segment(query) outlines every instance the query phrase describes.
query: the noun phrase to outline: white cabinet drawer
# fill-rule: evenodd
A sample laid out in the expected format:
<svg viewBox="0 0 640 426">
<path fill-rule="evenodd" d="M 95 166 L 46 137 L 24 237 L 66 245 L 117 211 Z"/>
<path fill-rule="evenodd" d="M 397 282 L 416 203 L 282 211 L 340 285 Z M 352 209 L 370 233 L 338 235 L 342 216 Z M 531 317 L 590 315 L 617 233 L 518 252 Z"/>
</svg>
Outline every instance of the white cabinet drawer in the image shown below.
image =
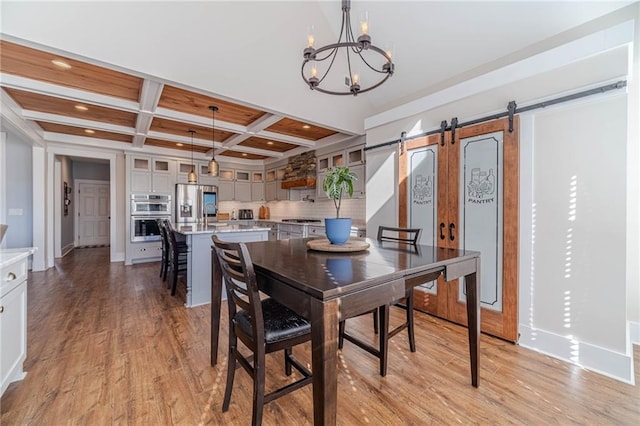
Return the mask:
<svg viewBox="0 0 640 426">
<path fill-rule="evenodd" d="M 27 258 L 24 258 L 16 262 L 6 266 L 1 269 L 0 276 L 1 280 L 0 285 L 0 297 L 2 297 L 22 282 L 26 280 L 28 271 L 28 267 Z"/>
<path fill-rule="evenodd" d="M 309 225 L 307 228 L 308 234 L 307 236 L 311 237 L 315 236 L 320 237 L 324 237 L 326 236 L 325 227 L 321 226 L 317 226 Z"/>
</svg>

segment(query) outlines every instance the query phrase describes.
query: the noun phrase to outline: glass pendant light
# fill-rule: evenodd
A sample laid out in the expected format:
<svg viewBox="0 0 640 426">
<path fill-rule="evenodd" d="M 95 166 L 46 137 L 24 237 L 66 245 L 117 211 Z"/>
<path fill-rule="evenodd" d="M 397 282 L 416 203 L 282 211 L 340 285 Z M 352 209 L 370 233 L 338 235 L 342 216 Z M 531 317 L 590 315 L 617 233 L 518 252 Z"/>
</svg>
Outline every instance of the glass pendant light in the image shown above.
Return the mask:
<svg viewBox="0 0 640 426">
<path fill-rule="evenodd" d="M 197 177 L 194 170 L 194 166 L 193 145 L 193 139 L 195 133 L 197 133 L 193 130 L 190 130 L 187 132 L 191 134 L 191 156 L 192 164 L 191 162 L 192 167 L 191 170 L 188 175 L 188 183 L 197 183 Z"/>
<path fill-rule="evenodd" d="M 219 166 L 215 159 L 214 153 L 215 149 L 215 113 L 219 108 L 215 106 L 209 106 L 209 108 L 212 112 L 212 158 L 209 163 L 208 171 L 208 175 L 213 176 L 218 176 L 219 170 Z"/>
</svg>

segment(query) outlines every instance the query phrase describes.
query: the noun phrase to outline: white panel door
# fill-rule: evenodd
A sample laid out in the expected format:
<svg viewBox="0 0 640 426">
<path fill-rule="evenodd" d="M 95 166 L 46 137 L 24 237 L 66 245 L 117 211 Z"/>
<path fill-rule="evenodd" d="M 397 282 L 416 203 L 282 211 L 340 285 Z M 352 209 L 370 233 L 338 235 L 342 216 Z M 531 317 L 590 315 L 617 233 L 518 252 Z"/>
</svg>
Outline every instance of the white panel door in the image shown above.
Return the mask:
<svg viewBox="0 0 640 426">
<path fill-rule="evenodd" d="M 78 221 L 77 228 L 78 232 L 76 246 L 101 245 L 108 245 L 110 241 L 109 223 L 110 221 L 109 213 L 110 209 L 110 185 L 107 183 L 83 183 L 79 183 L 78 194 Z"/>
</svg>

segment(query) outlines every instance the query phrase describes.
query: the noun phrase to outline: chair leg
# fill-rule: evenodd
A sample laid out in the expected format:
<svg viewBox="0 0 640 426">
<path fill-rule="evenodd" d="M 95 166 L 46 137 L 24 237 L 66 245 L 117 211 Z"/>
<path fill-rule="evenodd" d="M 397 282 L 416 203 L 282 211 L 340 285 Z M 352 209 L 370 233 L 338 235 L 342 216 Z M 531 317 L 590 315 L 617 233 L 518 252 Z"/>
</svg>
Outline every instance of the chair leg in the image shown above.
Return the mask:
<svg viewBox="0 0 640 426">
<path fill-rule="evenodd" d="M 237 338 L 232 330 L 230 330 L 229 343 L 228 357 L 227 376 L 225 392 L 222 410 L 224 412 L 228 411 L 229 406 L 232 392 L 236 368 L 236 356 L 235 354 L 237 350 Z"/>
<path fill-rule="evenodd" d="M 339 335 L 338 348 L 341 349 L 343 348 L 344 339 L 345 325 L 345 321 L 340 321 L 339 324 Z"/>
<path fill-rule="evenodd" d="M 387 373 L 387 366 L 388 362 L 387 358 L 388 350 L 388 345 L 389 337 L 388 339 L 389 313 L 389 305 L 384 305 L 378 308 L 379 316 L 379 340 L 380 370 L 380 374 L 383 378 Z"/>
<path fill-rule="evenodd" d="M 290 348 L 285 348 L 283 352 L 284 353 L 285 369 L 285 374 L 289 377 L 292 373 L 292 368 L 291 364 L 289 360 L 292 353 L 292 349 Z"/>
<path fill-rule="evenodd" d="M 252 426 L 260 426 L 262 423 L 262 419 L 264 404 L 265 380 L 265 353 L 258 351 L 254 353 L 254 379 L 253 402 Z"/>
<path fill-rule="evenodd" d="M 411 352 L 416 352 L 415 336 L 414 329 L 414 323 L 413 300 L 413 289 L 409 289 L 407 293 L 406 302 L 406 311 L 408 327 L 407 326 L 410 349 Z"/>
<path fill-rule="evenodd" d="M 171 295 L 173 296 L 176 294 L 177 288 L 178 271 L 174 269 L 172 272 L 172 276 Z"/>
<path fill-rule="evenodd" d="M 378 313 L 378 309 L 377 309 L 372 312 L 373 316 L 373 321 L 374 333 L 377 334 L 379 333 L 379 328 Z"/>
</svg>

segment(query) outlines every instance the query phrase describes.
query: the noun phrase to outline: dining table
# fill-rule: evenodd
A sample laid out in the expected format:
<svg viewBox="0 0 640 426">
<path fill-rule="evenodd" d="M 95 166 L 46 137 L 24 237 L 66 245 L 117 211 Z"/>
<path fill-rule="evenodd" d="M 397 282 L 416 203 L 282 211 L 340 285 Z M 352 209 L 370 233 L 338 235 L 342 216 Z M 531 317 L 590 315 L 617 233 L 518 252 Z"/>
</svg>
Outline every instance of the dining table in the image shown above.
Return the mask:
<svg viewBox="0 0 640 426">
<path fill-rule="evenodd" d="M 442 274 L 447 285 L 457 285 L 458 279 L 463 278 L 466 299 L 471 378 L 471 386 L 478 387 L 480 323 L 479 291 L 480 287 L 480 252 L 437 247 L 426 245 L 414 245 L 371 239 L 361 239 L 360 250 L 347 252 L 311 250 L 308 246 L 309 238 L 246 243 L 261 291 L 311 321 L 313 409 L 315 425 L 335 425 L 337 417 L 338 375 L 338 323 L 381 306 L 387 306 L 405 296 L 405 290 L 436 279 Z M 216 365 L 217 360 L 222 294 L 222 279 L 217 257 L 212 249 L 211 365 Z"/>
</svg>

